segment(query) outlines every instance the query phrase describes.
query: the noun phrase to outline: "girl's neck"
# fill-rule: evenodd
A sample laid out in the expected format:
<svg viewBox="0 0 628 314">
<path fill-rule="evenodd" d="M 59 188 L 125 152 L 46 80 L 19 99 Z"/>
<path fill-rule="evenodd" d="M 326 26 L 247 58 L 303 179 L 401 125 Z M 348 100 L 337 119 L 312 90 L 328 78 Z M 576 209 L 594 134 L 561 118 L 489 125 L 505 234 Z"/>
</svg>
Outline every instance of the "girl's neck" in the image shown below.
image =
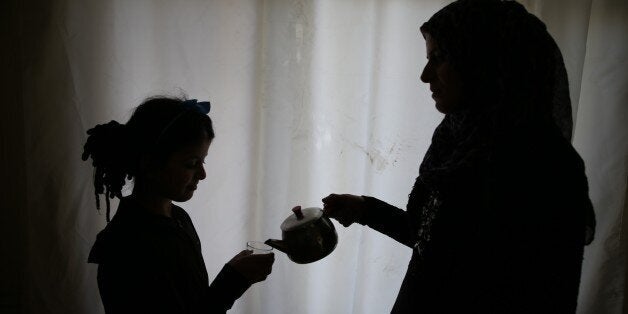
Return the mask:
<svg viewBox="0 0 628 314">
<path fill-rule="evenodd" d="M 146 188 L 141 185 L 136 184 L 130 197 L 140 204 L 140 205 L 151 213 L 168 217 L 171 217 L 172 209 L 171 205 L 172 201 L 169 199 L 164 198 L 156 194 L 151 190 Z"/>
</svg>

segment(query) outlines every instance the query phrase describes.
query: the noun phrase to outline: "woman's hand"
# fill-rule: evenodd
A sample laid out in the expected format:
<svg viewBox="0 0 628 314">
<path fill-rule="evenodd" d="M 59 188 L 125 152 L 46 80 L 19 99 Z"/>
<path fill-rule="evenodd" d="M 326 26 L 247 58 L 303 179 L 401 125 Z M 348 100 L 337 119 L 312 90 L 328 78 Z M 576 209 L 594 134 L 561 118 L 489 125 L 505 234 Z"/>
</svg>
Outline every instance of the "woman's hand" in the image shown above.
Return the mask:
<svg viewBox="0 0 628 314">
<path fill-rule="evenodd" d="M 274 253 L 262 254 L 254 254 L 249 250 L 244 250 L 239 253 L 227 263 L 252 283 L 256 283 L 265 280 L 272 271 L 272 265 L 274 262 Z"/>
<path fill-rule="evenodd" d="M 365 210 L 365 199 L 361 196 L 346 194 L 330 194 L 330 195 L 322 199 L 324 206 L 323 210 L 326 215 L 337 220 L 339 222 L 346 227 L 350 226 L 351 224 L 360 220 L 364 214 Z"/>
</svg>

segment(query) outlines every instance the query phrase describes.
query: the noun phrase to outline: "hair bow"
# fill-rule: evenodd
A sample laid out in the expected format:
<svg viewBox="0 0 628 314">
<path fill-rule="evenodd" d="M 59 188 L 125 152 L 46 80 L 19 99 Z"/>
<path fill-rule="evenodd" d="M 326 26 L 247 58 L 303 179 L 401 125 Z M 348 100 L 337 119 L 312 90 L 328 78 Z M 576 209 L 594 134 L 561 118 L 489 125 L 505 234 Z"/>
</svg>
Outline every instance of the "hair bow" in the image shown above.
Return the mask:
<svg viewBox="0 0 628 314">
<path fill-rule="evenodd" d="M 211 108 L 210 102 L 206 101 L 198 102 L 197 99 L 191 99 L 183 101 L 182 105 L 188 109 L 188 110 L 191 109 L 203 114 L 207 114 L 210 112 L 210 108 Z"/>
</svg>

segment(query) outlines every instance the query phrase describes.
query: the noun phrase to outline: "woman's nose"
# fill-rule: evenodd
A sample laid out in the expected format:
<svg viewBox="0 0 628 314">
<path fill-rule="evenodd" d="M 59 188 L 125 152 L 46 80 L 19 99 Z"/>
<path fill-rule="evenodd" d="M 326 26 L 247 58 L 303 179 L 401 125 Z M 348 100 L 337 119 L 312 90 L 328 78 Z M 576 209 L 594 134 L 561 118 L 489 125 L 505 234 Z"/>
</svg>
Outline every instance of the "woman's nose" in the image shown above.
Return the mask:
<svg viewBox="0 0 628 314">
<path fill-rule="evenodd" d="M 197 172 L 197 178 L 200 180 L 202 180 L 206 178 L 206 172 L 203 165 L 201 164 L 198 171 Z"/>
</svg>

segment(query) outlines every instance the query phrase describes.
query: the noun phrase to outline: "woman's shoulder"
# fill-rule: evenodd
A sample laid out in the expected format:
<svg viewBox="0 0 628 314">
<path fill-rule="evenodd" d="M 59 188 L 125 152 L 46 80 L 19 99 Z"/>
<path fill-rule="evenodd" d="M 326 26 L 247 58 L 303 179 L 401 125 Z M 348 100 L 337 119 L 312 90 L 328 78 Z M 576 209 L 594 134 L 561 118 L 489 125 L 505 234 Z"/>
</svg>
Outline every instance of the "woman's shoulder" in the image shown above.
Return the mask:
<svg viewBox="0 0 628 314">
<path fill-rule="evenodd" d="M 583 163 L 579 155 L 572 145 L 570 141 L 563 136 L 555 127 L 547 126 L 548 127 L 527 128 L 513 132 L 511 136 L 503 138 L 496 146 L 494 152 L 495 162 L 518 167 L 524 169 L 528 167 L 540 167 L 555 166 L 572 168 L 577 167 L 582 167 Z M 514 161 L 517 164 L 509 164 Z"/>
</svg>

